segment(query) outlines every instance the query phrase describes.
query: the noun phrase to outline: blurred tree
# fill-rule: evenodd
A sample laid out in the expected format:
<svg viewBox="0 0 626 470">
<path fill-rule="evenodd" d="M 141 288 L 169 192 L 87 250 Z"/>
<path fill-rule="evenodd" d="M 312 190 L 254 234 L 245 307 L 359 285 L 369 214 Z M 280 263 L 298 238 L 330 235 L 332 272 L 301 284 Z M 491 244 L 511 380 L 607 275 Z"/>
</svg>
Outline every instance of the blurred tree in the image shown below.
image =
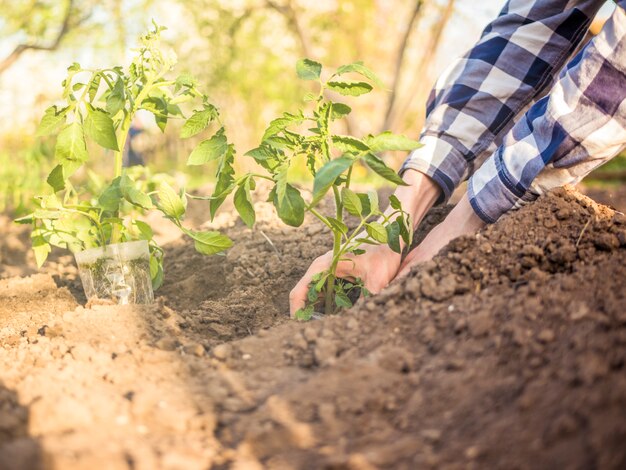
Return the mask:
<svg viewBox="0 0 626 470">
<path fill-rule="evenodd" d="M 301 57 L 310 57 L 331 67 L 361 59 L 380 74 L 390 88 L 387 98 L 377 94 L 360 102 L 361 115 L 369 116 L 366 121 L 349 122 L 350 131 L 357 133 L 385 130 L 418 133 L 424 117 L 422 108 L 434 79 L 432 65 L 455 5 L 455 0 L 318 0 L 312 3 L 301 0 L 180 0 L 180 4 L 189 14 L 189 19 L 196 27 L 189 47 L 180 59 L 193 69 L 193 73 L 207 79 L 213 91 L 224 96 L 220 99 L 229 109 L 238 109 L 237 122 L 246 124 L 245 128 L 255 130 L 245 140 L 256 140 L 268 117 L 274 115 L 277 108 L 293 103 L 302 92 L 293 72 L 294 62 Z"/>
<path fill-rule="evenodd" d="M 122 58 L 125 51 L 127 31 L 126 22 L 137 22 L 137 16 L 132 12 L 144 10 L 153 0 L 26 0 L 19 2 L 12 0 L 0 0 L 0 38 L 3 42 L 15 44 L 11 52 L 0 60 L 0 75 L 16 63 L 22 55 L 28 51 L 55 51 L 66 43 L 85 45 L 85 39 L 89 37 L 88 43 L 97 43 L 103 31 L 107 30 L 106 40 L 108 48 L 116 48 Z M 111 28 L 115 29 L 117 34 L 111 34 Z"/>
</svg>

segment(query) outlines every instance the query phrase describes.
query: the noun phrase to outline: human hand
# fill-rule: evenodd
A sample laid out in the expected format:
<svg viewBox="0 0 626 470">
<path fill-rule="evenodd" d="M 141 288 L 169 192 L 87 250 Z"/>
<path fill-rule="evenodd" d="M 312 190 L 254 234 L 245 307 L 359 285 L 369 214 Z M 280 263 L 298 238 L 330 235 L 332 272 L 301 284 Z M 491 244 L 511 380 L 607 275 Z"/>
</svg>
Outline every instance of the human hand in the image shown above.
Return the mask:
<svg viewBox="0 0 626 470">
<path fill-rule="evenodd" d="M 337 266 L 336 277 L 354 281 L 357 277 L 362 281 L 366 289 L 372 293 L 378 293 L 394 278 L 400 266 L 401 255 L 393 251 L 386 245 L 372 245 L 365 248 L 365 253 L 357 256 L 349 254 L 344 256 L 347 260 L 340 261 Z M 313 261 L 304 275 L 289 294 L 290 304 L 290 313 L 293 318 L 296 311 L 305 307 L 309 286 L 314 275 L 329 269 L 332 261 L 332 252 L 331 250 Z"/>
<path fill-rule="evenodd" d="M 395 276 L 400 266 L 401 255 L 394 252 L 386 245 L 364 246 L 365 253 L 357 256 L 351 255 L 346 255 L 347 260 L 338 263 L 336 277 L 352 280 L 359 278 L 363 281 L 366 288 L 372 293 L 376 293 L 385 287 Z M 404 211 L 409 214 L 414 228 L 420 221 L 437 199 L 440 193 L 440 187 L 427 176 L 415 170 L 407 170 L 403 176 L 407 186 L 399 186 L 394 194 L 401 203 Z M 306 303 L 309 286 L 314 275 L 329 269 L 332 261 L 332 252 L 328 252 L 314 260 L 305 274 L 290 293 L 290 312 L 293 317 L 296 311 L 304 307 Z"/>
<path fill-rule="evenodd" d="M 456 206 L 448 215 L 443 222 L 435 227 L 416 248 L 409 253 L 403 261 L 396 278 L 400 278 L 407 275 L 413 266 L 431 259 L 446 245 L 453 239 L 460 236 L 474 233 L 484 226 L 485 222 L 477 216 L 470 204 L 466 193 Z"/>
</svg>

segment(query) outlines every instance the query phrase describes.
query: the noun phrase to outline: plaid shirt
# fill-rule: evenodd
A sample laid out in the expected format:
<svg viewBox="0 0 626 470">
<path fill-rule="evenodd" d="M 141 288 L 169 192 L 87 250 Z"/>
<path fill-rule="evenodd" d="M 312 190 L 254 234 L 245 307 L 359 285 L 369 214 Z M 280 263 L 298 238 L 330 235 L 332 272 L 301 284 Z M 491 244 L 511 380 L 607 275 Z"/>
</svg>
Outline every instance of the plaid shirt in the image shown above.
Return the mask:
<svg viewBox="0 0 626 470">
<path fill-rule="evenodd" d="M 468 178 L 468 195 L 475 212 L 486 222 L 493 222 L 510 209 L 521 205 L 552 187 L 577 182 L 594 168 L 622 150 L 626 140 L 626 0 L 617 1 L 618 6 L 600 33 L 572 58 L 584 37 L 593 18 L 604 2 L 600 0 L 509 0 L 497 18 L 486 28 L 477 44 L 464 56 L 447 68 L 432 90 L 427 107 L 427 117 L 421 140 L 424 146 L 410 154 L 401 170 L 416 169 L 432 177 L 442 188 L 444 202 L 462 181 Z"/>
</svg>

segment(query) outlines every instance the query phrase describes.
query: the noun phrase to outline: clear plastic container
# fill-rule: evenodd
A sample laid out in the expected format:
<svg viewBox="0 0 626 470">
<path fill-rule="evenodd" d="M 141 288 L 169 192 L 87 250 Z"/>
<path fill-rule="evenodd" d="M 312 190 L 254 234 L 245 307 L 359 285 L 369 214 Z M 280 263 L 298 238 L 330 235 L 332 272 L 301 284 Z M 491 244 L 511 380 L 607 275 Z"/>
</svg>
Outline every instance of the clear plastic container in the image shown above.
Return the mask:
<svg viewBox="0 0 626 470">
<path fill-rule="evenodd" d="M 148 241 L 143 240 L 109 245 L 105 247 L 92 248 L 75 254 L 75 256 L 84 290 L 88 300 L 108 300 L 120 305 L 131 304 L 148 304 L 153 302 L 154 298 L 150 273 L 150 257 Z"/>
</svg>

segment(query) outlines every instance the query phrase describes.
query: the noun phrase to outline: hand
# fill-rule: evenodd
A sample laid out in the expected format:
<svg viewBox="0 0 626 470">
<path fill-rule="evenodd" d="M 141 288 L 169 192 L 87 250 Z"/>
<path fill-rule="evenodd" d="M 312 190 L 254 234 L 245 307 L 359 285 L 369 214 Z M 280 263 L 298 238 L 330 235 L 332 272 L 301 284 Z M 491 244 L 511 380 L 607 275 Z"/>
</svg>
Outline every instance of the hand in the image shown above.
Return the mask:
<svg viewBox="0 0 626 470">
<path fill-rule="evenodd" d="M 378 245 L 365 247 L 366 252 L 358 256 L 354 256 L 348 261 L 343 261 L 338 264 L 336 275 L 341 278 L 351 279 L 360 278 L 370 292 L 375 293 L 386 287 L 396 274 L 400 266 L 401 256 L 393 251 L 386 245 Z M 395 192 L 402 205 L 404 211 L 410 215 L 414 228 L 420 221 L 437 199 L 440 193 L 440 187 L 427 176 L 415 170 L 407 170 L 402 177 L 408 186 L 399 186 Z M 305 306 L 310 282 L 314 275 L 330 268 L 332 257 L 332 252 L 328 252 L 314 260 L 305 274 L 290 293 L 290 312 L 293 317 L 296 311 Z"/>
<path fill-rule="evenodd" d="M 472 234 L 481 228 L 486 224 L 475 213 L 469 202 L 467 193 L 463 197 L 442 223 L 436 226 L 415 249 L 410 252 L 403 261 L 396 279 L 407 275 L 413 266 L 431 259 L 446 245 L 453 239 L 463 235 Z"/>
<path fill-rule="evenodd" d="M 366 252 L 358 256 L 346 255 L 349 260 L 338 262 L 336 276 L 340 278 L 352 280 L 360 277 L 368 291 L 378 293 L 394 278 L 400 266 L 401 255 L 392 251 L 387 245 L 376 245 L 365 248 Z M 332 260 L 332 250 L 314 260 L 304 275 L 290 293 L 290 313 L 293 318 L 296 311 L 305 306 L 310 283 L 313 276 L 330 268 Z"/>
</svg>

